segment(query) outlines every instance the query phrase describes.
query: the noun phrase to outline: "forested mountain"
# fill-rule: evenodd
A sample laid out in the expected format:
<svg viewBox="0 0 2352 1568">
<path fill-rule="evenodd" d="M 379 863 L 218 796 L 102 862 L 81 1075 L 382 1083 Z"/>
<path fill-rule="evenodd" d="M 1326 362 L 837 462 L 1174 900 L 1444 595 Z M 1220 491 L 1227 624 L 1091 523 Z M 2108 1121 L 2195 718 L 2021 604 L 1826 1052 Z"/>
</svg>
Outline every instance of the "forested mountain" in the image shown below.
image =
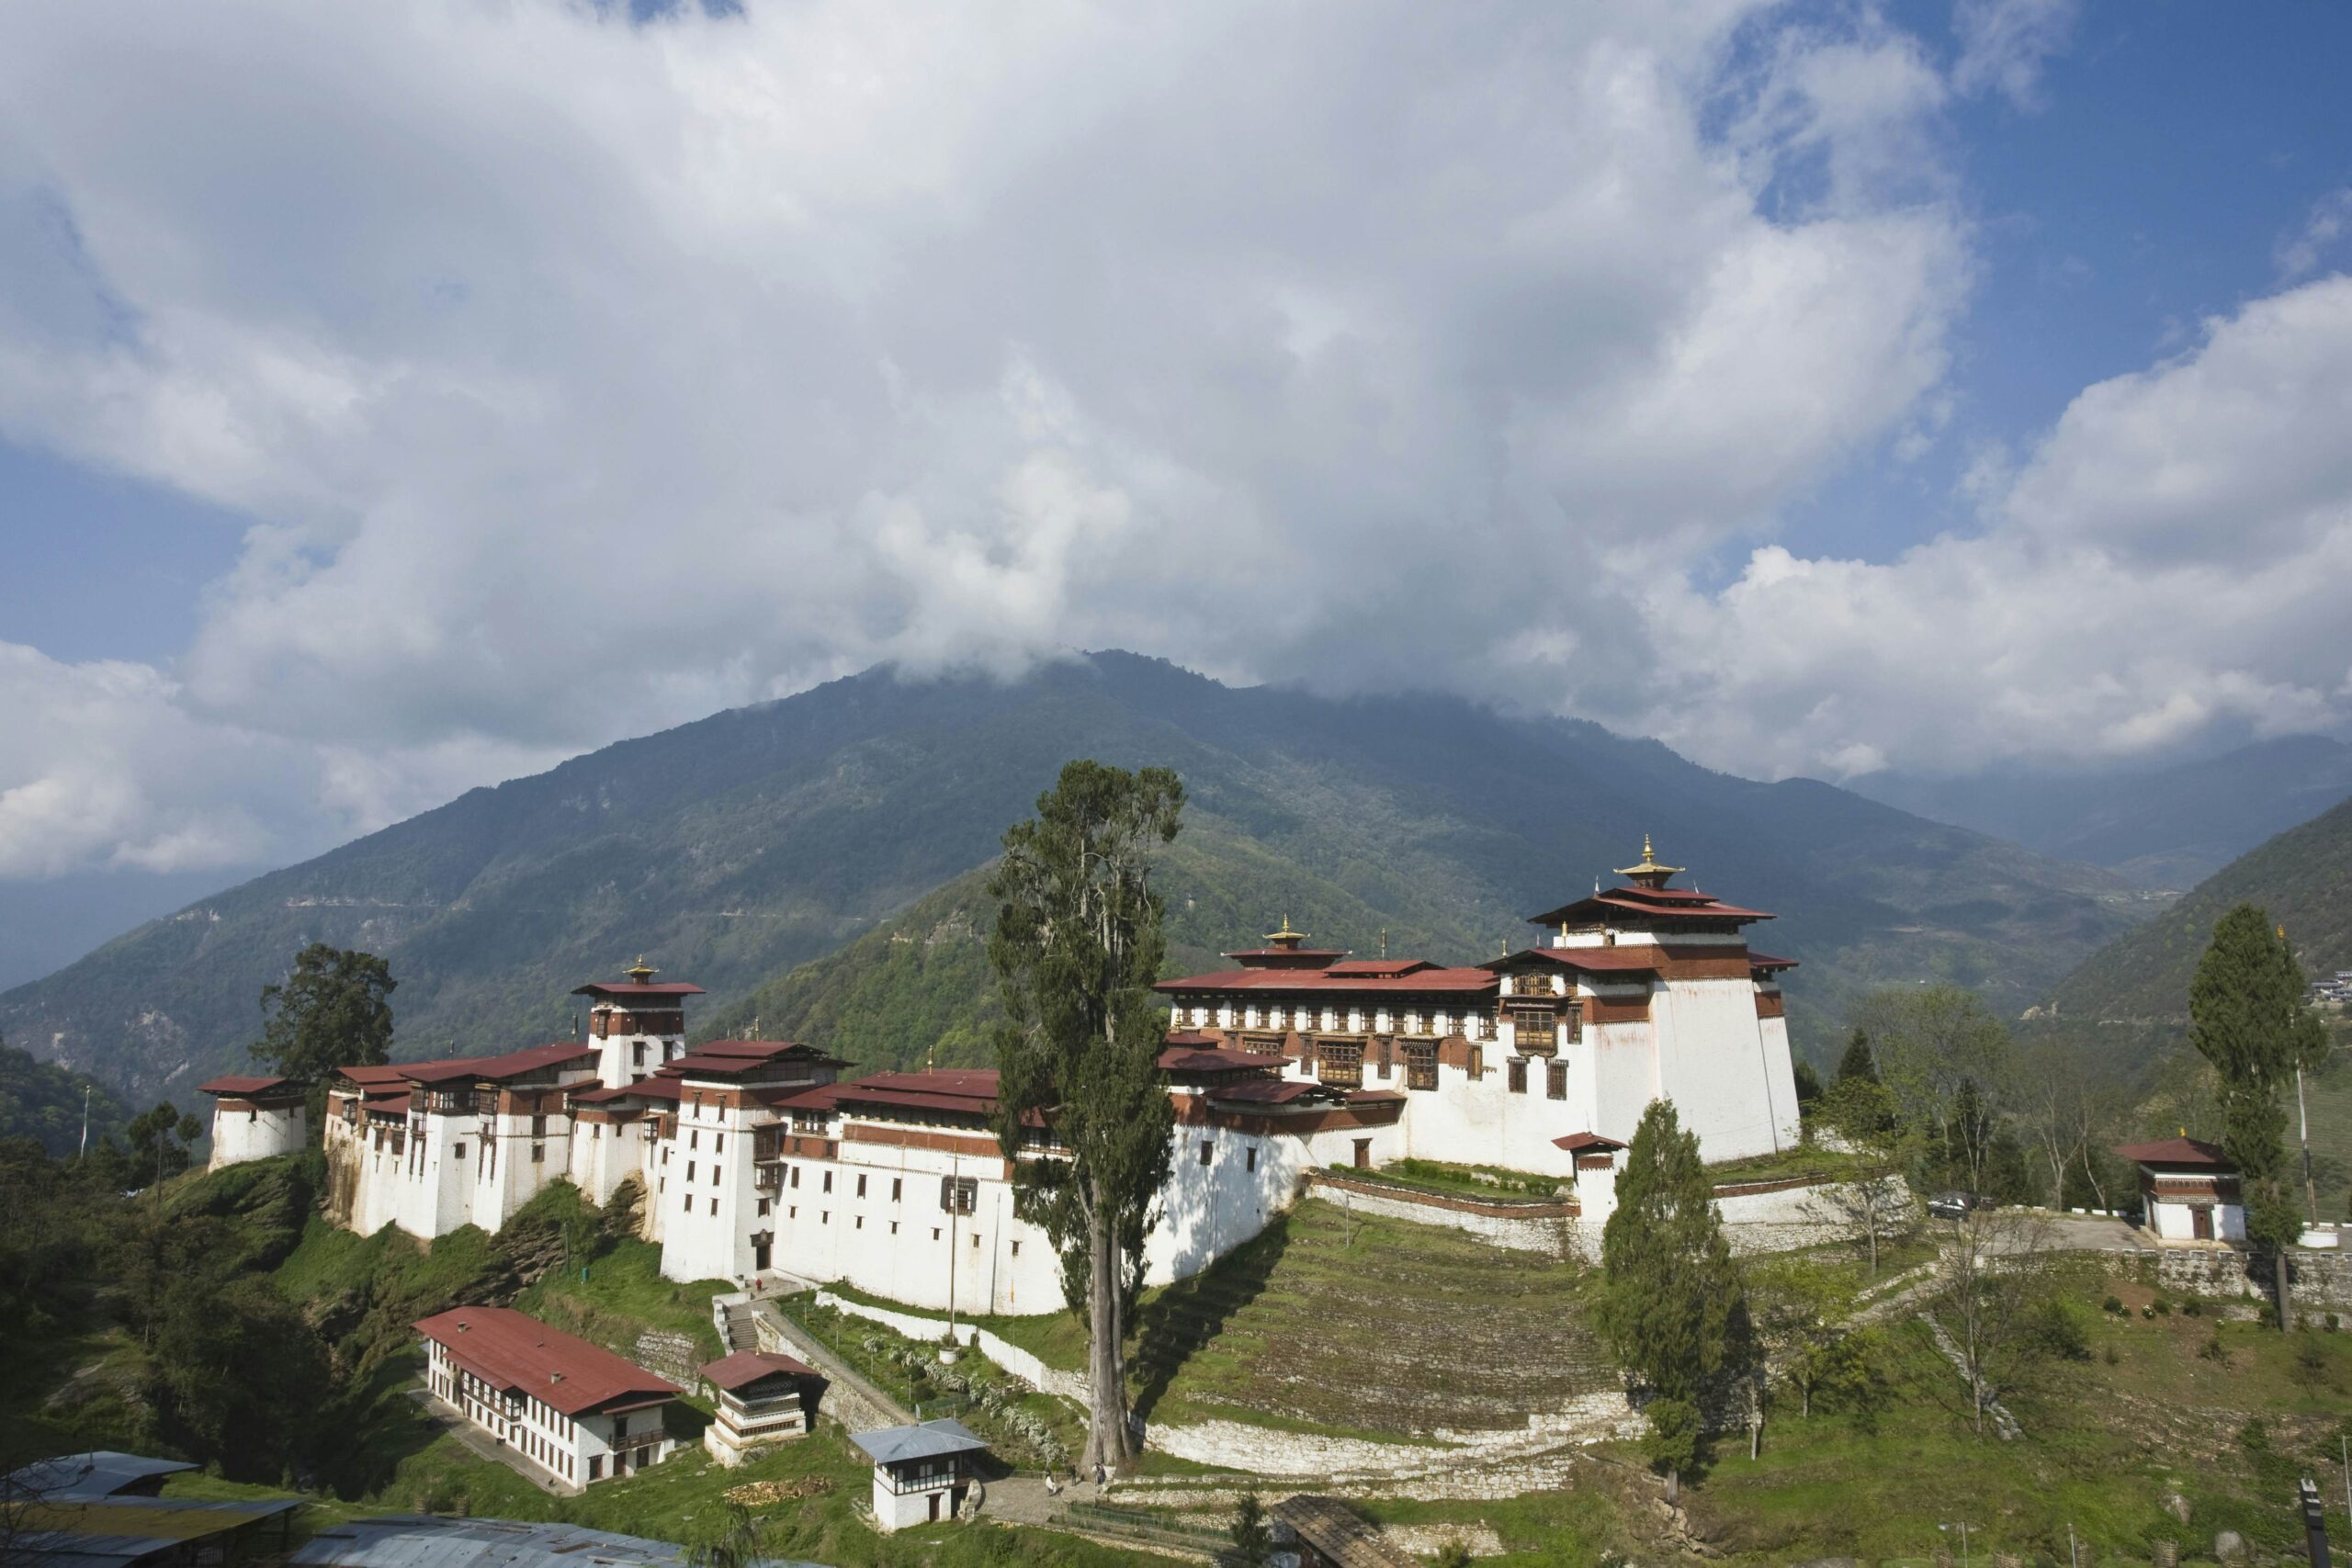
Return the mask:
<svg viewBox="0 0 2352 1568">
<path fill-rule="evenodd" d="M 2352 965 L 2352 801 L 2346 801 L 2298 827 L 2290 829 L 2230 863 L 2165 911 L 2092 954 L 2052 993 L 2052 1010 L 2062 1022 L 2186 1024 L 2188 985 L 2217 919 L 2232 906 L 2248 900 L 2264 908 L 2287 931 L 2307 972 L 2315 977 Z"/>
<path fill-rule="evenodd" d="M 24 1051 L 0 1043 L 0 1141 L 20 1136 L 33 1136 L 51 1155 L 62 1156 L 78 1150 L 86 1121 L 89 1137 L 95 1142 L 118 1130 L 128 1118 L 110 1089 L 52 1063 L 38 1060 Z"/>
<path fill-rule="evenodd" d="M 145 1096 L 240 1063 L 259 1025 L 257 994 L 313 939 L 384 953 L 393 965 L 401 1055 L 498 1048 L 563 1036 L 575 1025 L 571 988 L 645 954 L 667 975 L 708 987 L 706 1018 L 978 866 L 1070 757 L 1176 767 L 1192 795 L 1183 850 L 1167 879 L 1187 960 L 1251 939 L 1284 913 L 1336 944 L 1466 960 L 1531 935 L 1521 921 L 1634 857 L 1645 831 L 1701 886 L 1781 912 L 1758 944 L 1806 962 L 1791 988 L 1799 1034 L 1826 1028 L 1841 992 L 1877 981 L 1937 976 L 1984 987 L 1998 1006 L 2020 1008 L 2133 917 L 2132 900 L 2112 879 L 1804 780 L 1765 784 L 1709 772 L 1661 747 L 1575 721 L 1510 718 L 1454 699 L 1415 696 L 1329 700 L 1280 688 L 1232 689 L 1157 660 L 1109 652 L 1051 664 L 1013 683 L 975 677 L 905 682 L 886 669 L 605 749 L 538 775 L 490 788 L 138 928 L 51 976 L 0 995 L 0 1030 L 38 1053 L 85 1066 Z M 861 994 L 846 970 L 792 981 L 810 1002 Z"/>
<path fill-rule="evenodd" d="M 2194 886 L 2258 844 L 2352 795 L 2352 746 L 2320 736 L 2294 736 L 2252 744 L 2214 758 L 2158 770 L 2089 773 L 1992 773 L 1962 778 L 1881 773 L 1853 782 L 1857 793 L 1914 813 L 2005 838 L 2056 858 L 2107 867 L 2143 887 L 2180 889 Z"/>
</svg>

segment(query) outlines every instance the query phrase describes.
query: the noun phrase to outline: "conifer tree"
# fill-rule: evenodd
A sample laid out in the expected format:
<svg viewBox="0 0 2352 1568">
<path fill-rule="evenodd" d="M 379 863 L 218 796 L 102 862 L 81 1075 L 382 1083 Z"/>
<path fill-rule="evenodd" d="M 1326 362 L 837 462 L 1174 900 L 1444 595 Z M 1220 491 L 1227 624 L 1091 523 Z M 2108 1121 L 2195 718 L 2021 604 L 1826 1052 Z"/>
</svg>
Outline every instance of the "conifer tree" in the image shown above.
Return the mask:
<svg viewBox="0 0 2352 1568">
<path fill-rule="evenodd" d="M 1840 1082 L 1858 1078 L 1875 1083 L 1879 1080 L 1869 1035 L 1866 1030 L 1857 1026 L 1852 1032 L 1836 1073 L 1836 1081 Z"/>
<path fill-rule="evenodd" d="M 2264 910 L 2241 903 L 2221 917 L 2190 987 L 2191 1042 L 2214 1069 L 2219 1081 L 2224 1153 L 2238 1170 L 2250 1246 L 2272 1258 L 2278 1324 L 2283 1330 L 2292 1325 L 2287 1250 L 2301 1233 L 2301 1215 L 2295 1201 L 2285 1140 L 2284 1090 L 2299 1066 L 2313 1066 L 2325 1056 L 2325 1033 L 2305 1001 L 2305 979 L 2290 948 Z"/>
<path fill-rule="evenodd" d="M 1605 1277 L 1599 1322 L 1616 1357 L 1654 1396 L 1649 1405 L 1651 1461 L 1667 1474 L 1669 1499 L 1679 1495 L 1679 1474 L 1698 1460 L 1703 1405 L 1751 1373 L 1754 1346 L 1742 1278 L 1724 1238 L 1695 1136 L 1682 1129 L 1670 1100 L 1652 1102 L 1635 1131 L 1616 1184 L 1616 1207 L 1604 1227 L 1601 1250 Z"/>
<path fill-rule="evenodd" d="M 1184 791 L 1172 771 L 1150 767 L 1133 773 L 1089 761 L 1072 761 L 1037 804 L 1037 815 L 1004 834 L 1004 856 L 989 887 L 1001 903 L 989 948 L 1007 1017 L 995 1032 L 1000 1083 L 995 1128 L 1005 1156 L 1015 1163 L 1015 1213 L 1044 1228 L 1060 1256 L 1066 1300 L 1089 1318 L 1091 1411 L 1082 1464 L 1123 1468 L 1135 1457 L 1127 1413 L 1125 1341 L 1142 1273 L 1154 1202 L 1170 1170 L 1173 1114 L 1157 1061 L 1164 1041 L 1164 1016 L 1151 990 L 1164 953 L 1163 902 L 1150 886 L 1151 852 L 1177 834 Z M 1032 1158 L 1032 1129 L 1043 1126 L 1067 1157 Z"/>
</svg>

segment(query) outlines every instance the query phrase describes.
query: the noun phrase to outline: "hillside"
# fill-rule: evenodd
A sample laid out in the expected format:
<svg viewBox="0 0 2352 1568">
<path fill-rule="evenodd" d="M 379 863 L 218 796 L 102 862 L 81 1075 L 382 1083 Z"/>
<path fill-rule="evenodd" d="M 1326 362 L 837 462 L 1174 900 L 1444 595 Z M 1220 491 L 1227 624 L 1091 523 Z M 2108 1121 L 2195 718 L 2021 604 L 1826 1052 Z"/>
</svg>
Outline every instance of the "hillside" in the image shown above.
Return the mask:
<svg viewBox="0 0 2352 1568">
<path fill-rule="evenodd" d="M 978 677 L 903 682 L 884 669 L 602 750 L 539 775 L 490 788 L 142 926 L 44 979 L 0 994 L 0 1031 L 40 1055 L 86 1067 L 145 1097 L 238 1063 L 258 1028 L 257 994 L 312 939 L 385 953 L 398 977 L 399 1052 L 409 1055 L 564 1037 L 576 1022 L 571 988 L 644 953 L 667 974 L 710 988 L 706 1018 L 983 863 L 1069 757 L 1174 766 L 1188 781 L 1190 885 L 1172 875 L 1182 950 L 1195 957 L 1250 938 L 1284 912 L 1338 943 L 1465 960 L 1527 935 L 1521 919 L 1628 860 L 1645 831 L 1701 885 L 1782 912 L 1764 943 L 1806 961 L 1792 988 L 1799 1033 L 1824 1032 L 1842 993 L 1879 980 L 1947 976 L 2021 1008 L 2136 913 L 2115 880 L 1801 779 L 1770 785 L 1707 772 L 1660 746 L 1572 721 L 1511 718 L 1453 699 L 1415 696 L 1329 700 L 1280 688 L 1232 689 L 1156 660 L 1103 653 L 1049 665 L 1010 684 Z M 845 998 L 855 984 L 821 976 L 801 984 Z"/>
<path fill-rule="evenodd" d="M 2049 1004 L 2060 1021 L 2166 1024 L 2186 1022 L 2188 988 L 2219 915 L 2242 900 L 2259 904 L 2287 930 L 2307 972 L 2315 976 L 2352 966 L 2352 801 L 2345 801 L 2313 819 L 2279 834 L 2223 868 L 2173 906 L 2095 953 L 2052 990 Z"/>
<path fill-rule="evenodd" d="M 2107 867 L 2143 887 L 2179 889 L 2193 886 L 2269 838 L 2322 812 L 2352 794 L 2352 745 L 2320 736 L 2295 736 L 2249 744 L 2223 755 L 2163 769 L 2089 773 L 1996 773 L 1951 778 L 1882 773 L 1852 782 L 1857 793 L 1918 815 L 2007 839 L 2059 859 Z"/>
<path fill-rule="evenodd" d="M 50 1155 L 62 1156 L 75 1151 L 81 1144 L 86 1113 L 89 1138 L 94 1142 L 119 1129 L 129 1118 L 112 1093 L 103 1085 L 0 1043 L 0 1141 L 25 1135 L 35 1138 Z"/>
</svg>

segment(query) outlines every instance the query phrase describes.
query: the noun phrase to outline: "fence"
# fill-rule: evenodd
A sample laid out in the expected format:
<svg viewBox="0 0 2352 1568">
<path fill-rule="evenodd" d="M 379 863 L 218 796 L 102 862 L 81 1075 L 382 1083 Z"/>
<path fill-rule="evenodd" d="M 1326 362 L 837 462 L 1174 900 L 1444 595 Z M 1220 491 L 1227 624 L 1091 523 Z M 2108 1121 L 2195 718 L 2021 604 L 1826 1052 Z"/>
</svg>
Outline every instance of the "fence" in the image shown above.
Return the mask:
<svg viewBox="0 0 2352 1568">
<path fill-rule="evenodd" d="M 1206 1527 L 1187 1524 L 1153 1512 L 1108 1504 L 1074 1502 L 1052 1516 L 1053 1521 L 1079 1530 L 1119 1536 L 1151 1544 L 1167 1546 L 1215 1556 L 1230 1551 L 1234 1543 L 1226 1532 Z"/>
</svg>

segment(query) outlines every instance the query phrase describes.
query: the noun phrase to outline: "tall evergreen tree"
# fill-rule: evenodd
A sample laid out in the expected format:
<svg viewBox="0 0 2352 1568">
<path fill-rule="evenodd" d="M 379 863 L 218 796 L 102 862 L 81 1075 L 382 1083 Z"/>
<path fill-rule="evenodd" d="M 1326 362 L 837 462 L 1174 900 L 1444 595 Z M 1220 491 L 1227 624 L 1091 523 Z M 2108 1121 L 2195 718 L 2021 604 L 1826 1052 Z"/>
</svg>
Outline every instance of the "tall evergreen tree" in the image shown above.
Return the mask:
<svg viewBox="0 0 2352 1568">
<path fill-rule="evenodd" d="M 2325 1055 L 2325 1032 L 2305 1000 L 2305 978 L 2289 943 L 2263 909 L 2241 903 L 2221 917 L 2190 987 L 2191 1042 L 2215 1070 L 2219 1082 L 2224 1153 L 2238 1169 L 2250 1245 L 2271 1258 L 2279 1326 L 2290 1328 L 2292 1315 L 2287 1251 L 2302 1230 L 2286 1148 L 2283 1093 L 2298 1068 L 2316 1066 Z"/>
<path fill-rule="evenodd" d="M 1751 1373 L 1753 1337 L 1741 1272 L 1731 1256 L 1694 1135 L 1681 1129 L 1670 1100 L 1652 1102 L 1635 1131 L 1616 1184 L 1616 1207 L 1604 1227 L 1601 1250 L 1605 1279 L 1599 1322 L 1616 1357 L 1654 1396 L 1649 1405 L 1651 1460 L 1667 1473 L 1669 1498 L 1679 1495 L 1679 1476 L 1698 1459 L 1703 1406 Z"/>
<path fill-rule="evenodd" d="M 323 1104 L 325 1080 L 340 1066 L 380 1066 L 389 1060 L 394 1021 L 389 998 L 396 985 L 384 958 L 315 942 L 299 953 L 288 980 L 264 987 L 260 998 L 266 1023 L 262 1039 L 252 1047 L 252 1055 L 282 1076 L 310 1084 L 312 1125 Z"/>
<path fill-rule="evenodd" d="M 1869 1034 L 1865 1029 L 1857 1026 L 1851 1033 L 1836 1072 L 1836 1081 L 1842 1082 L 1858 1078 L 1876 1083 L 1879 1079 Z"/>
<path fill-rule="evenodd" d="M 1163 903 L 1149 883 L 1152 852 L 1178 833 L 1184 790 L 1172 771 L 1150 767 L 1133 773 L 1090 761 L 1072 761 L 1037 804 L 1037 817 L 1012 827 L 990 890 L 1001 902 L 989 947 L 1006 1015 L 995 1036 L 1001 1079 L 995 1131 L 1007 1159 L 1015 1162 L 1015 1213 L 1044 1228 L 1061 1258 L 1065 1298 L 1089 1319 L 1091 1412 L 1082 1463 L 1125 1467 L 1135 1454 L 1127 1411 L 1125 1341 L 1144 1268 L 1143 1248 L 1171 1161 L 1172 1112 L 1158 1062 L 1166 1027 L 1152 990 L 1164 952 Z M 1033 1126 L 1044 1124 L 1068 1157 L 1031 1158 Z"/>
</svg>

